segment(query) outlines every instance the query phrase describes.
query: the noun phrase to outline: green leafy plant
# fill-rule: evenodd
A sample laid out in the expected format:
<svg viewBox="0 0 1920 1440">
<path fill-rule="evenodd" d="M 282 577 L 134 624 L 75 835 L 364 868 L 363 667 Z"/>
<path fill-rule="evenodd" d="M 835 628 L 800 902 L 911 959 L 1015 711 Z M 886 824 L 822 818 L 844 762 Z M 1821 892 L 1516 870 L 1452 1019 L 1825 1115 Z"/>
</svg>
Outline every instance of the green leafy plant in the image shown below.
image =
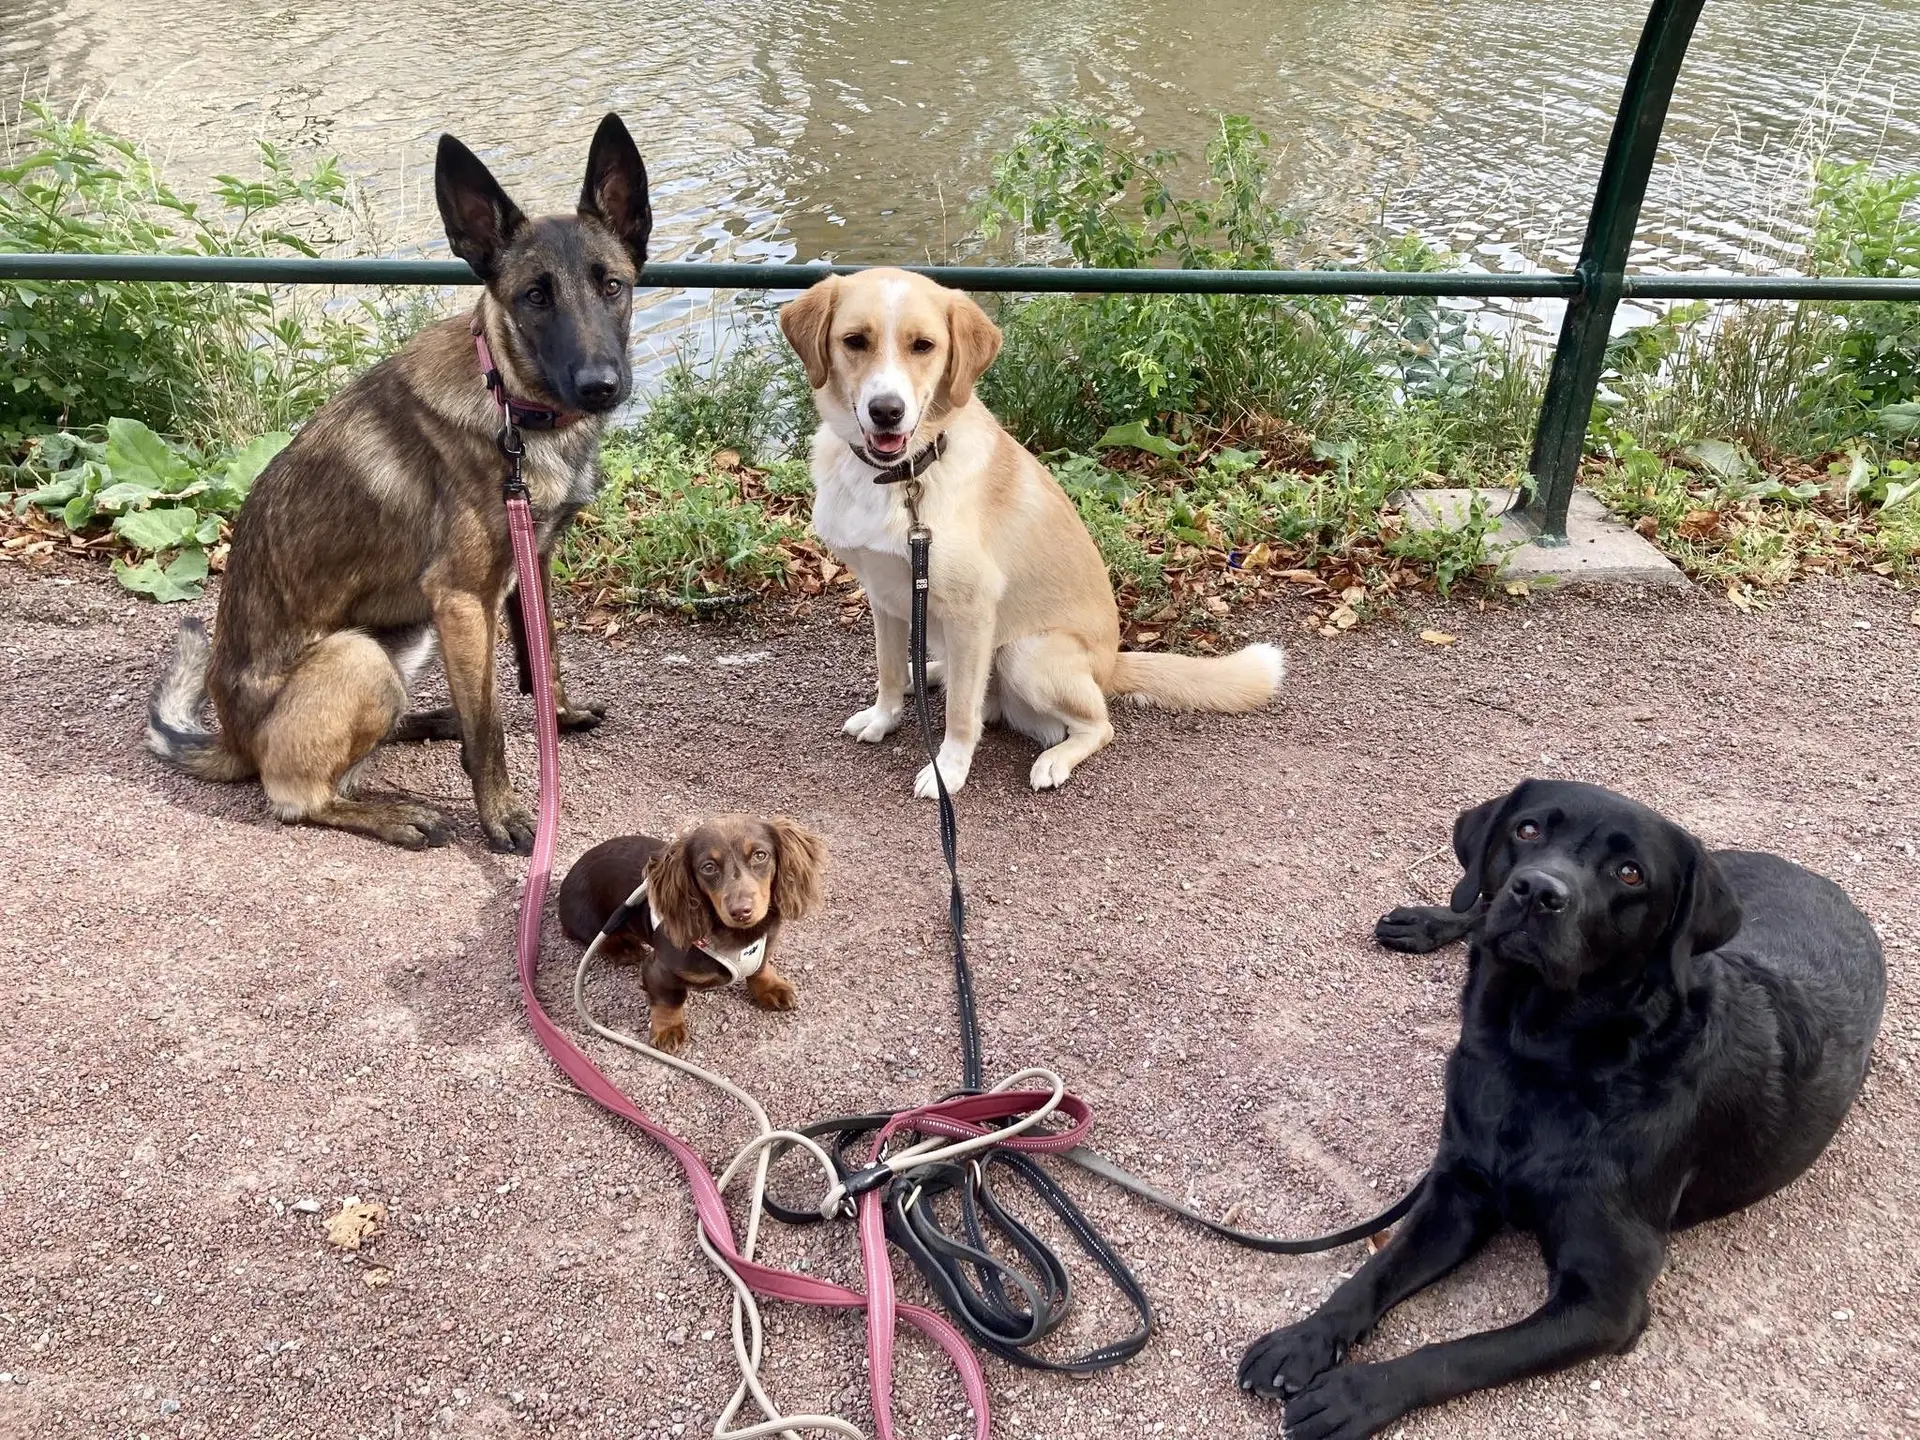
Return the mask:
<svg viewBox="0 0 1920 1440">
<path fill-rule="evenodd" d="M 1823 273 L 1881 278 L 1920 277 L 1920 173 L 1876 174 L 1865 164 L 1820 163 L 1814 185 L 1815 223 L 1811 255 Z M 1920 401 L 1920 307 L 1885 300 L 1846 304 L 1838 310 L 1845 329 L 1838 345 L 1838 361 L 1862 406 L 1873 411 Z"/>
<path fill-rule="evenodd" d="M 110 531 L 125 549 L 141 557 L 135 564 L 115 556 L 114 573 L 125 587 L 163 602 L 196 599 L 209 572 L 209 555 L 222 539 L 227 521 L 236 514 L 258 475 L 291 437 L 285 432 L 259 437 L 242 448 L 210 454 L 169 442 L 139 421 L 116 416 L 107 422 L 103 439 L 61 432 L 34 440 L 14 477 L 16 515 L 35 508 L 57 518 L 74 535 Z"/>
</svg>

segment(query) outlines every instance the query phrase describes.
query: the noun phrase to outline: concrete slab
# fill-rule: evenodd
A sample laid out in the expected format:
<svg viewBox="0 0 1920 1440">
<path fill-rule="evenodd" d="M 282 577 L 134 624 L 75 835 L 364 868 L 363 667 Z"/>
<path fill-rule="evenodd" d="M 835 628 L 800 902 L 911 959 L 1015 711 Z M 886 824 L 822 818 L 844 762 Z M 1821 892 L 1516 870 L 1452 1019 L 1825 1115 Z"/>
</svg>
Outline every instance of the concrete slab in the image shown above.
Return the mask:
<svg viewBox="0 0 1920 1440">
<path fill-rule="evenodd" d="M 1501 516 L 1499 530 L 1488 538 L 1489 551 L 1505 550 L 1500 571 L 1504 577 L 1631 585 L 1687 585 L 1686 575 L 1642 536 L 1611 516 L 1595 496 L 1576 488 L 1569 508 L 1567 545 L 1546 547 L 1537 542 L 1538 530 L 1516 510 Z M 1491 511 L 1497 514 L 1509 501 L 1512 491 L 1455 488 L 1403 491 L 1397 497 L 1408 523 L 1415 528 L 1459 527 L 1463 523 L 1477 492 Z"/>
</svg>

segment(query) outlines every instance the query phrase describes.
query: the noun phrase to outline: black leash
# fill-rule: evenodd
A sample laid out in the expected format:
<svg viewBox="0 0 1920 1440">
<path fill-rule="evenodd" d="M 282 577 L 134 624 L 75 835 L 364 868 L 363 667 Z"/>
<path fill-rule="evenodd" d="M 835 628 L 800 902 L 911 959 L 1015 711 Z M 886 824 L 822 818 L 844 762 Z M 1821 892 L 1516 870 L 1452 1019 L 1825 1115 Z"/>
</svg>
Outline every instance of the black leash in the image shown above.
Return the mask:
<svg viewBox="0 0 1920 1440">
<path fill-rule="evenodd" d="M 956 1325 L 978 1346 L 1024 1368 L 1084 1375 L 1112 1368 L 1140 1353 L 1152 1335 L 1152 1302 L 1126 1263 L 1069 1196 L 1031 1156 L 997 1148 L 963 1165 L 935 1163 L 890 1178 L 885 1210 L 887 1238 L 907 1255 Z M 985 1083 L 973 979 L 966 946 L 964 897 L 958 874 L 957 817 L 939 768 L 926 679 L 930 532 L 919 520 L 919 477 L 944 447 L 944 434 L 917 455 L 876 475 L 876 484 L 906 483 L 911 581 L 910 670 L 917 724 L 935 778 L 942 854 L 949 873 L 949 926 L 963 1074 L 962 1094 L 980 1093 Z M 1138 1325 L 1130 1332 L 1071 1359 L 1053 1361 L 1032 1352 L 1065 1321 L 1074 1298 L 1069 1273 L 1055 1250 L 999 1201 L 990 1179 L 996 1167 L 1011 1173 L 1068 1229 L 1079 1249 L 1101 1269 L 1133 1310 Z M 1103 1155 L 1079 1145 L 1060 1157 L 1241 1247 L 1283 1254 L 1316 1253 L 1367 1238 L 1404 1217 L 1424 1187 L 1425 1177 L 1383 1213 L 1337 1232 L 1303 1239 L 1262 1236 L 1225 1226 L 1161 1192 Z M 895 1111 L 821 1120 L 799 1132 L 817 1140 L 828 1140 L 842 1182 L 865 1168 L 846 1156 L 851 1147 L 886 1123 Z M 817 1210 L 787 1208 L 768 1193 L 764 1208 L 788 1224 L 819 1223 Z M 950 1192 L 959 1209 L 959 1232 L 943 1227 L 932 1202 Z M 989 1232 L 1031 1270 L 1001 1261 L 990 1249 Z"/>
</svg>

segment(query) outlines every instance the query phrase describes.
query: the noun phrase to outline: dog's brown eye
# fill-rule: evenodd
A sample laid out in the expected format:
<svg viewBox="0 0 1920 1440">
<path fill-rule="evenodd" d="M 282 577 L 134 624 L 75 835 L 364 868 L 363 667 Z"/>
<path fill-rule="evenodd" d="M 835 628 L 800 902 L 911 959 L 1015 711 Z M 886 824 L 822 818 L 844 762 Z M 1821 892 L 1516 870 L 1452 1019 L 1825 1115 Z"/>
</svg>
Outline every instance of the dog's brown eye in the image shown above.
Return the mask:
<svg viewBox="0 0 1920 1440">
<path fill-rule="evenodd" d="M 864 334 L 854 333 L 844 337 L 843 343 L 848 350 L 857 352 L 866 350 L 868 346 L 868 340 Z"/>
<path fill-rule="evenodd" d="M 761 848 L 753 853 L 752 858 L 755 863 L 765 863 L 770 857 L 768 852 Z"/>
<path fill-rule="evenodd" d="M 625 288 L 625 282 L 617 277 L 609 277 L 602 283 L 601 292 L 604 296 L 611 298 L 619 296 Z"/>
<path fill-rule="evenodd" d="M 543 308 L 549 304 L 549 296 L 547 290 L 539 285 L 530 288 L 524 293 L 524 298 L 528 304 Z"/>
<path fill-rule="evenodd" d="M 934 341 L 925 337 L 921 337 L 914 340 L 911 345 L 912 352 L 918 354 L 930 353 L 935 347 Z"/>
<path fill-rule="evenodd" d="M 1539 838 L 1541 831 L 1537 822 L 1527 820 L 1520 823 L 1515 830 L 1516 837 L 1525 841 L 1531 841 Z"/>
<path fill-rule="evenodd" d="M 1630 887 L 1639 887 L 1644 881 L 1644 876 L 1640 867 L 1632 862 L 1626 862 L 1619 867 L 1617 874 L 1622 883 Z"/>
</svg>

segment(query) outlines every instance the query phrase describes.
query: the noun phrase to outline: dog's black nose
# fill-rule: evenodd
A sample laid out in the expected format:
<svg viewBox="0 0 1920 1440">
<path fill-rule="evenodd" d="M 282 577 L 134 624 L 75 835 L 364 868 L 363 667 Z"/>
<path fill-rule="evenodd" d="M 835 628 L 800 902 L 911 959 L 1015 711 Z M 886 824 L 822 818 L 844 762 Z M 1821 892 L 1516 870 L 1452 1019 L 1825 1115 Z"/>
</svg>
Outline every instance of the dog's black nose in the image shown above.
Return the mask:
<svg viewBox="0 0 1920 1440">
<path fill-rule="evenodd" d="M 884 395 L 875 397 L 868 402 L 869 417 L 874 425 L 883 429 L 891 429 L 900 425 L 906 410 L 905 401 L 897 396 Z"/>
<path fill-rule="evenodd" d="M 1516 872 L 1509 881 L 1509 886 L 1515 896 L 1531 907 L 1550 913 L 1556 913 L 1566 909 L 1571 893 L 1566 883 L 1545 871 L 1538 869 L 1527 869 Z"/>
<path fill-rule="evenodd" d="M 582 405 L 590 409 L 604 409 L 615 403 L 620 393 L 620 378 L 617 366 L 609 365 L 583 367 L 574 375 L 574 387 Z"/>
</svg>

